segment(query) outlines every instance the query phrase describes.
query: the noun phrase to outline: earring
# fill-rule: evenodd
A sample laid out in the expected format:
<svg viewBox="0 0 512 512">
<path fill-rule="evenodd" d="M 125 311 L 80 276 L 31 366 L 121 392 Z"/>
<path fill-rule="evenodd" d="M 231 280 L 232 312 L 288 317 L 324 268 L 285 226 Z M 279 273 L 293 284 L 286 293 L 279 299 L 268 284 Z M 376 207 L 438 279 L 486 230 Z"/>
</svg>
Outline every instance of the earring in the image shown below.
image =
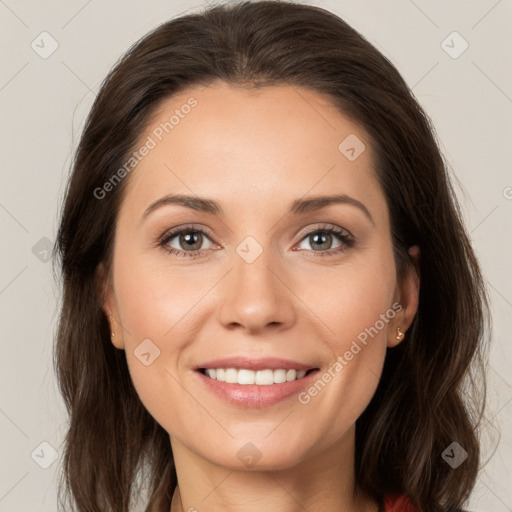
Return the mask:
<svg viewBox="0 0 512 512">
<path fill-rule="evenodd" d="M 111 335 L 112 339 L 115 335 L 114 332 L 112 332 Z"/>
<path fill-rule="evenodd" d="M 396 338 L 399 342 L 400 341 L 404 338 L 404 332 L 403 334 L 400 330 L 400 328 L 397 329 L 397 334 Z"/>
</svg>

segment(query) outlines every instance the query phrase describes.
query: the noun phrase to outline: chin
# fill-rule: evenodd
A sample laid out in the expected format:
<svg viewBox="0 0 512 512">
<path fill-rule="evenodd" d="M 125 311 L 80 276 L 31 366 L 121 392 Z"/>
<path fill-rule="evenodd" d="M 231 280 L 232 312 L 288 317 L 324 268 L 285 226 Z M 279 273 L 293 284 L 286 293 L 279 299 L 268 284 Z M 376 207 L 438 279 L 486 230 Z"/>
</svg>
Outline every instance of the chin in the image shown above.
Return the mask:
<svg viewBox="0 0 512 512">
<path fill-rule="evenodd" d="M 272 443 L 262 441 L 261 443 L 246 441 L 232 441 L 228 445 L 224 444 L 221 453 L 204 453 L 198 452 L 198 455 L 208 460 L 213 464 L 235 471 L 276 471 L 289 469 L 298 465 L 305 458 L 304 449 L 304 445 L 300 446 L 291 445 L 283 441 L 278 448 Z"/>
</svg>

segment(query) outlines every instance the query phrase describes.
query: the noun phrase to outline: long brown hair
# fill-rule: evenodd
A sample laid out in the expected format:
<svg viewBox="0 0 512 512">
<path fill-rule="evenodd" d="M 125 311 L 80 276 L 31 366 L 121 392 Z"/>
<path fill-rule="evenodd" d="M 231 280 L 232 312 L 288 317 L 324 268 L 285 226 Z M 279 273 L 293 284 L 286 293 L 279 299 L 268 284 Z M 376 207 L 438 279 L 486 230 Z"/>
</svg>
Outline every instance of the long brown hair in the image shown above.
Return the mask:
<svg viewBox="0 0 512 512">
<path fill-rule="evenodd" d="M 147 413 L 132 384 L 124 352 L 113 347 L 97 284 L 97 267 L 102 261 L 110 269 L 116 217 L 129 176 L 120 181 L 103 200 L 96 193 L 125 162 L 160 103 L 189 87 L 219 80 L 246 88 L 278 84 L 307 87 L 330 98 L 332 104 L 366 130 L 376 154 L 375 166 L 389 206 L 396 266 L 400 279 L 411 262 L 406 249 L 417 243 L 421 248 L 421 284 L 418 312 L 404 342 L 388 351 L 381 381 L 373 399 L 356 424 L 356 475 L 359 488 L 379 503 L 391 491 L 406 494 L 421 510 L 447 512 L 465 504 L 474 485 L 480 463 L 478 432 L 485 398 L 483 372 L 487 352 L 488 300 L 481 273 L 468 237 L 431 122 L 394 66 L 366 40 L 339 17 L 321 8 L 281 1 L 263 1 L 213 6 L 199 13 L 185 15 L 162 24 L 130 48 L 105 79 L 90 112 L 76 152 L 62 212 L 55 253 L 62 270 L 63 299 L 54 355 L 58 382 L 71 418 L 65 440 L 59 502 L 63 485 L 70 510 L 127 512 L 142 487 L 147 494 L 147 511 L 168 512 L 177 480 L 168 433 Z M 467 460 L 454 470 L 440 455 L 455 441 L 469 454 Z"/>
</svg>

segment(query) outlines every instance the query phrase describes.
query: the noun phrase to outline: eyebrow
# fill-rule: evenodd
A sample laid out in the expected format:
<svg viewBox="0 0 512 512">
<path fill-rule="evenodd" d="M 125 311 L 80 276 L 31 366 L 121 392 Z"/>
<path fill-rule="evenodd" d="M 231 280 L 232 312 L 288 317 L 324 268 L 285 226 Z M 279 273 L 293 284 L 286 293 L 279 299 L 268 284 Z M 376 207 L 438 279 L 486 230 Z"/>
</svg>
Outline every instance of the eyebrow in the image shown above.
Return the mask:
<svg viewBox="0 0 512 512">
<path fill-rule="evenodd" d="M 191 209 L 218 216 L 223 216 L 223 209 L 217 201 L 210 199 L 180 194 L 169 194 L 151 203 L 144 212 L 139 222 L 141 222 L 157 209 L 167 205 L 179 205 Z M 338 195 L 317 196 L 298 199 L 293 202 L 289 210 L 290 214 L 299 215 L 319 210 L 334 204 L 345 204 L 354 206 L 361 210 L 371 222 L 375 225 L 374 219 L 366 206 L 360 201 L 344 194 L 336 194 Z"/>
</svg>

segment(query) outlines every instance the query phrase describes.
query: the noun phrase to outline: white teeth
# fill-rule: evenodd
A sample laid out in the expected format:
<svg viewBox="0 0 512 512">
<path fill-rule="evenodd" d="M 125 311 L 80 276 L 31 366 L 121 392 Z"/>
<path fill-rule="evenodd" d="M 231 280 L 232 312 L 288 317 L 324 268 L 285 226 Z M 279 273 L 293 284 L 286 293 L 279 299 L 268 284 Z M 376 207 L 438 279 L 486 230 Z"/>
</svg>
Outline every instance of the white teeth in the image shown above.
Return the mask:
<svg viewBox="0 0 512 512">
<path fill-rule="evenodd" d="M 292 369 L 288 370 L 282 369 L 273 370 L 269 369 L 255 371 L 247 369 L 223 368 L 206 369 L 205 374 L 212 379 L 228 383 L 236 383 L 242 385 L 249 385 L 253 384 L 260 385 L 270 385 L 293 381 L 304 377 L 307 370 L 298 370 Z"/>
<path fill-rule="evenodd" d="M 286 378 L 288 382 L 292 381 L 296 379 L 296 370 L 292 369 L 291 369 L 287 371 Z"/>
<path fill-rule="evenodd" d="M 286 370 L 282 369 L 279 369 L 274 371 L 274 379 L 273 379 L 275 383 L 282 383 L 286 382 Z"/>
<path fill-rule="evenodd" d="M 238 381 L 238 371 L 233 368 L 229 368 L 225 370 L 225 379 L 224 377 L 225 382 L 230 383 L 237 383 Z"/>
<path fill-rule="evenodd" d="M 242 369 L 238 371 L 238 384 L 246 385 L 255 383 L 255 374 L 252 370 Z"/>
<path fill-rule="evenodd" d="M 273 376 L 273 370 L 268 369 L 270 370 L 260 370 L 256 372 L 255 383 L 255 384 L 262 385 L 270 385 L 274 383 Z"/>
</svg>

